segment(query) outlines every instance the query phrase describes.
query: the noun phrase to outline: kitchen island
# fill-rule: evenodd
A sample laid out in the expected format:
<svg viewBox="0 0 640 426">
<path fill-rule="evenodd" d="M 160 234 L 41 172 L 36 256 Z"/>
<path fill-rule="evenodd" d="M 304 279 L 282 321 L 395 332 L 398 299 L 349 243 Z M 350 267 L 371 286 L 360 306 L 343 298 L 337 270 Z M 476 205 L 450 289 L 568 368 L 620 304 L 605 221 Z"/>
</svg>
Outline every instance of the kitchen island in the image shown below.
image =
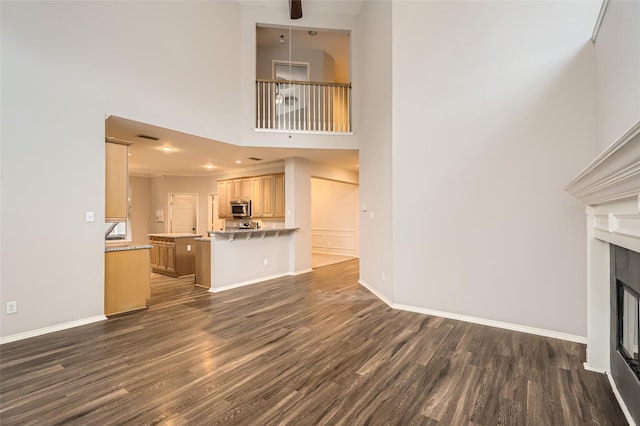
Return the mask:
<svg viewBox="0 0 640 426">
<path fill-rule="evenodd" d="M 147 300 L 150 296 L 150 253 L 151 245 L 131 243 L 111 244 L 105 248 L 105 273 L 104 296 L 104 312 L 106 316 L 115 315 L 147 308 Z"/>
<path fill-rule="evenodd" d="M 292 275 L 296 272 L 293 268 L 290 256 L 293 244 L 293 233 L 300 228 L 288 228 L 230 229 L 215 231 L 209 231 L 211 259 L 210 280 L 210 292 L 217 292 L 287 275 Z"/>
<path fill-rule="evenodd" d="M 173 277 L 178 277 L 195 273 L 195 239 L 202 236 L 198 234 L 184 233 L 160 233 L 158 234 L 149 234 L 149 238 L 151 246 L 151 262 L 152 272 Z"/>
</svg>

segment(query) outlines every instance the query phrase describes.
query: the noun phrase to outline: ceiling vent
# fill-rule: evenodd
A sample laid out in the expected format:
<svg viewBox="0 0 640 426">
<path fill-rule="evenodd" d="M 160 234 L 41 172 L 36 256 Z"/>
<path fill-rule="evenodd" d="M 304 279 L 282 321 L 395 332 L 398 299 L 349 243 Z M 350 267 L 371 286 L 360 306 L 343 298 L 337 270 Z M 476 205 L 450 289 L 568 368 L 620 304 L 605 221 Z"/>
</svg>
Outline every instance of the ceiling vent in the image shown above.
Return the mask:
<svg viewBox="0 0 640 426">
<path fill-rule="evenodd" d="M 156 141 L 157 141 L 160 139 L 156 137 L 143 134 L 138 134 L 134 137 L 141 138 Z"/>
<path fill-rule="evenodd" d="M 255 157 L 249 157 L 248 159 L 255 161 L 262 161 L 263 159 Z"/>
</svg>

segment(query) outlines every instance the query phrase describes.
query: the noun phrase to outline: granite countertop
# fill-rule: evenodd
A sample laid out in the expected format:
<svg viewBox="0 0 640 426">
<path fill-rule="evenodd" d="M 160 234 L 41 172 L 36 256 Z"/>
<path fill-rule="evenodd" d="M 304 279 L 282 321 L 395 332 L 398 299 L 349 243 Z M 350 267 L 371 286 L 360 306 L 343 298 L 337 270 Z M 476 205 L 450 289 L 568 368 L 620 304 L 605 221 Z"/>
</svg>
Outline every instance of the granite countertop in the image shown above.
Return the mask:
<svg viewBox="0 0 640 426">
<path fill-rule="evenodd" d="M 124 251 L 132 250 L 151 249 L 151 245 L 140 243 L 129 242 L 127 243 L 120 243 L 107 245 L 105 248 L 105 252 L 109 252 Z"/>
<path fill-rule="evenodd" d="M 297 227 L 285 227 L 277 228 L 264 227 L 256 229 L 235 229 L 237 228 L 229 229 L 212 231 L 208 231 L 208 235 L 220 235 L 237 234 L 256 233 L 273 232 L 294 231 L 300 229 Z"/>
<path fill-rule="evenodd" d="M 174 238 L 197 238 L 202 237 L 202 234 L 179 233 L 159 233 L 157 234 L 148 234 L 149 237 L 155 237 Z"/>
</svg>

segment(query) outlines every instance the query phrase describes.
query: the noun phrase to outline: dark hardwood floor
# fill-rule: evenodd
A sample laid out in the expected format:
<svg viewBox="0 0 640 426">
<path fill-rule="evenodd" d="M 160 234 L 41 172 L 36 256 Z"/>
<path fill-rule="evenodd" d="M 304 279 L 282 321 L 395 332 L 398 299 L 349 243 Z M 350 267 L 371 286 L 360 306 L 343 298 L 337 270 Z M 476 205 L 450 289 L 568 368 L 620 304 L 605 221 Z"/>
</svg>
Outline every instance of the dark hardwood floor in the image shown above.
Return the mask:
<svg viewBox="0 0 640 426">
<path fill-rule="evenodd" d="M 112 424 L 223 425 L 366 425 L 440 424 L 445 425 L 626 425 L 605 376 L 583 370 L 584 345 L 391 309 L 358 284 L 358 260 L 352 260 L 295 277 L 286 277 L 213 295 L 193 285 L 193 276 L 178 280 L 153 274 L 150 309 L 97 323 L 0 346 L 0 425 L 108 425 Z"/>
</svg>

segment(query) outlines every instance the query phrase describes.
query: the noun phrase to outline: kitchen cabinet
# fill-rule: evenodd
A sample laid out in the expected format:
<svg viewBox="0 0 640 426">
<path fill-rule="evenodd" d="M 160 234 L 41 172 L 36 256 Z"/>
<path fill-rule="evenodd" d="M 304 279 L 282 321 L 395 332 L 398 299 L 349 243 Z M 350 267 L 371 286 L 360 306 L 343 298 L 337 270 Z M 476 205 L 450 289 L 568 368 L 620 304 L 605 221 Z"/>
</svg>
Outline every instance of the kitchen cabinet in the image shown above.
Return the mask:
<svg viewBox="0 0 640 426">
<path fill-rule="evenodd" d="M 261 185 L 262 207 L 262 217 L 274 217 L 273 189 L 274 183 L 274 179 L 272 175 L 266 176 L 261 176 Z"/>
<path fill-rule="evenodd" d="M 211 238 L 198 238 L 195 240 L 196 248 L 196 261 L 195 284 L 196 285 L 201 287 L 210 288 L 211 284 Z"/>
<path fill-rule="evenodd" d="M 105 145 L 105 222 L 122 222 L 127 220 L 127 215 L 128 171 L 128 145 L 119 143 L 107 142 Z"/>
<path fill-rule="evenodd" d="M 114 251 L 106 251 L 105 256 L 105 286 L 104 313 L 108 316 L 146 308 L 146 302 L 150 295 L 150 277 L 149 270 L 150 258 L 148 245 L 146 248 Z"/>
<path fill-rule="evenodd" d="M 151 246 L 151 268 L 152 272 L 174 277 L 178 277 L 195 273 L 195 239 L 201 235 L 189 234 L 150 234 L 149 238 Z"/>
<path fill-rule="evenodd" d="M 252 218 L 259 218 L 263 217 L 272 218 L 285 218 L 285 182 L 283 173 L 273 174 L 218 181 L 219 218 L 232 218 L 229 205 L 229 202 L 234 199 L 250 199 L 252 202 Z"/>
<path fill-rule="evenodd" d="M 251 184 L 252 194 L 251 198 L 252 202 L 252 217 L 262 217 L 263 212 L 262 205 L 262 193 L 261 184 L 262 180 L 261 177 L 252 177 L 251 180 Z"/>
<path fill-rule="evenodd" d="M 228 181 L 218 181 L 218 212 L 219 218 L 231 218 L 230 202 L 233 196 L 232 193 L 233 185 L 232 181 L 226 180 Z"/>
<path fill-rule="evenodd" d="M 278 175 L 274 175 L 273 192 L 274 213 L 274 217 L 285 217 L 285 200 L 284 196 L 285 190 L 284 174 L 280 174 Z"/>
</svg>

